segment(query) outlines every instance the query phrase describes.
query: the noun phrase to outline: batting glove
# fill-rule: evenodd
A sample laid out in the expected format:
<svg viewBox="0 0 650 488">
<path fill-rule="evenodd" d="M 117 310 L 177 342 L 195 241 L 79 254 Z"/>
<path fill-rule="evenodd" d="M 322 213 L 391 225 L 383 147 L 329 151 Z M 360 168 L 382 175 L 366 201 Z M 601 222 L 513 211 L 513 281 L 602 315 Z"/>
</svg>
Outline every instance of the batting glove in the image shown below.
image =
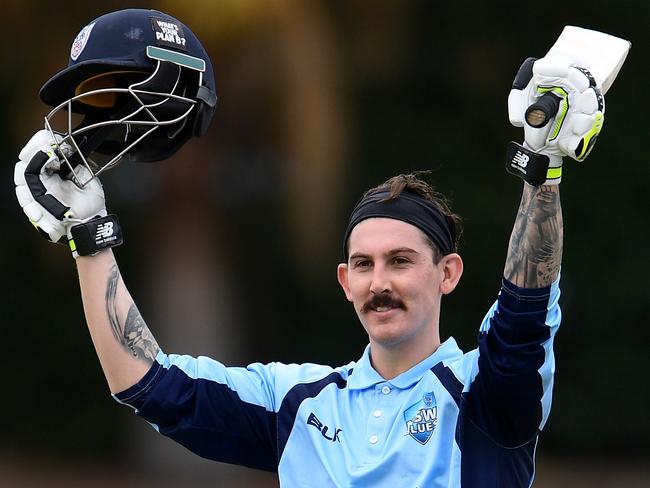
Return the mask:
<svg viewBox="0 0 650 488">
<path fill-rule="evenodd" d="M 19 160 L 15 166 L 14 179 L 18 202 L 30 221 L 43 236 L 50 241 L 60 243 L 69 243 L 72 249 L 74 258 L 78 255 L 73 235 L 97 220 L 108 219 L 105 204 L 103 187 L 96 177 L 82 188 L 78 187 L 72 179 L 63 179 L 59 173 L 61 163 L 55 151 L 57 145 L 49 131 L 41 130 L 35 134 L 19 154 Z M 83 182 L 92 176 L 85 166 L 76 166 L 75 175 Z M 60 144 L 61 150 L 66 151 L 71 150 L 64 144 Z"/>
<path fill-rule="evenodd" d="M 508 98 L 509 120 L 515 126 L 524 128 L 524 145 L 512 142 L 508 144 L 506 169 L 510 172 L 519 176 L 534 186 L 560 184 L 563 158 L 567 156 L 582 162 L 590 153 L 602 128 L 604 120 L 604 99 L 591 73 L 586 69 L 572 65 L 568 59 L 557 57 L 537 59 L 529 58 L 523 63 L 513 83 L 513 87 Z"/>
</svg>

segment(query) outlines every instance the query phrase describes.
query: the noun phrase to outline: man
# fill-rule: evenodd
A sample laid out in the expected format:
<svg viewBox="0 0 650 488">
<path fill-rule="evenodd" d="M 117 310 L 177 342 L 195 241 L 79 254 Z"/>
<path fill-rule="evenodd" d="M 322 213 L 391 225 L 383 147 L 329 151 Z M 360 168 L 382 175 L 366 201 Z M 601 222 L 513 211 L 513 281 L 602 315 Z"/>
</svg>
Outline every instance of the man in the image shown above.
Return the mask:
<svg viewBox="0 0 650 488">
<path fill-rule="evenodd" d="M 107 215 L 93 150 L 103 145 L 102 135 L 96 137 L 95 147 L 78 148 L 73 128 L 63 136 L 40 130 L 21 151 L 15 174 L 19 202 L 34 225 L 52 241 L 68 240 L 76 260 L 87 325 L 114 399 L 131 407 L 160 431 L 203 457 L 277 472 L 282 486 L 501 487 L 531 486 L 534 473 L 534 457 L 538 434 L 549 416 L 554 366 L 552 342 L 560 322 L 558 282 L 562 249 L 562 220 L 559 191 L 563 155 L 582 160 L 589 153 L 602 124 L 602 98 L 585 73 L 563 60 L 543 59 L 520 69 L 511 94 L 510 121 L 522 127 L 526 109 L 536 98 L 537 85 L 561 86 L 571 108 L 555 117 L 554 123 L 539 127 L 525 126 L 525 145 L 512 144 L 508 168 L 526 180 L 507 255 L 501 292 L 479 328 L 478 348 L 464 354 L 451 337 L 442 343 L 438 332 L 442 298 L 457 286 L 464 267 L 457 250 L 461 224 L 440 195 L 415 175 L 399 175 L 367 192 L 352 211 L 344 239 L 345 261 L 338 266 L 338 279 L 370 339 L 361 359 L 338 368 L 309 364 L 252 364 L 247 367 L 227 367 L 210 358 L 167 355 L 160 349 L 127 289 L 110 248 L 122 241 L 117 218 Z M 74 48 L 83 53 L 108 24 L 110 29 L 155 26 L 160 13 L 124 11 L 127 19 L 113 15 L 98 19 Z M 107 88 L 83 90 L 79 78 L 74 102 L 87 105 Z M 166 32 L 190 31 L 174 19 L 165 18 Z M 179 60 L 158 51 L 158 63 L 175 63 Z M 128 80 L 131 93 L 148 80 Z M 123 151 L 137 159 L 137 142 Z M 78 164 L 62 170 L 75 157 Z"/>
</svg>

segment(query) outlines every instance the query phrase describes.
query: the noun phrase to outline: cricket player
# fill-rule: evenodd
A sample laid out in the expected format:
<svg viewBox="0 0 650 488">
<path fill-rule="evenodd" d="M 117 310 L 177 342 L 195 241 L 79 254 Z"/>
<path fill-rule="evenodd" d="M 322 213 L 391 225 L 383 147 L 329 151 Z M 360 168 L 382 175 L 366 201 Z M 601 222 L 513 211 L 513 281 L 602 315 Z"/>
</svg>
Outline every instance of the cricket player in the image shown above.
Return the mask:
<svg viewBox="0 0 650 488">
<path fill-rule="evenodd" d="M 203 48 L 189 29 L 174 18 L 151 10 L 124 10 L 100 17 L 83 29 L 73 44 L 69 67 L 44 84 L 40 97 L 50 105 L 86 116 L 81 125 L 59 133 L 49 127 L 36 133 L 21 151 L 14 171 L 18 201 L 32 224 L 52 242 L 67 241 L 75 258 L 88 328 L 114 400 L 131 407 L 160 432 L 205 458 L 277 472 L 282 487 L 528 487 L 533 483 L 535 447 L 550 411 L 554 369 L 553 341 L 561 320 L 558 303 L 563 227 L 559 188 L 564 157 L 582 160 L 588 155 L 602 126 L 604 101 L 588 72 L 561 59 L 545 58 L 525 62 L 515 79 L 509 106 L 511 122 L 524 128 L 524 143 L 509 145 L 508 170 L 524 178 L 523 194 L 509 243 L 502 281 L 495 300 L 479 327 L 477 348 L 464 354 L 452 337 L 442 341 L 439 331 L 442 297 L 454 291 L 461 278 L 464 264 L 458 252 L 461 223 L 442 197 L 416 175 L 399 175 L 366 192 L 351 212 L 343 242 L 345 259 L 338 267 L 338 281 L 368 335 L 368 344 L 358 359 L 340 367 L 311 364 L 258 363 L 233 368 L 210 358 L 167 354 L 157 343 L 128 290 L 111 248 L 121 242 L 120 222 L 106 211 L 104 192 L 97 175 L 119 160 L 162 160 L 191 138 L 204 132 L 216 101 L 212 68 Z M 527 108 L 539 99 L 539 86 L 551 87 L 562 107 L 547 125 L 534 127 L 525 122 Z M 139 37 L 120 34 L 139 32 Z"/>
</svg>

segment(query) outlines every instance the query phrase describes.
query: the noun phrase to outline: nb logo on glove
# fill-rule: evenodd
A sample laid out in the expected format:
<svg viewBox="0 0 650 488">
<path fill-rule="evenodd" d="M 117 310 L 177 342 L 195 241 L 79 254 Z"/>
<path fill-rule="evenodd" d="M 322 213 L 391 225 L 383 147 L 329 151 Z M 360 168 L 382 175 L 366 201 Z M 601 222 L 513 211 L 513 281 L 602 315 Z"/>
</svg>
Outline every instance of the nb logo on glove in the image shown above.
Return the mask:
<svg viewBox="0 0 650 488">
<path fill-rule="evenodd" d="M 525 168 L 527 165 L 529 160 L 529 156 L 519 151 L 518 150 L 513 159 L 514 163 L 521 168 Z"/>
<path fill-rule="evenodd" d="M 109 237 L 113 235 L 113 222 L 106 222 L 106 223 L 98 225 L 95 240 L 99 241 Z"/>
</svg>

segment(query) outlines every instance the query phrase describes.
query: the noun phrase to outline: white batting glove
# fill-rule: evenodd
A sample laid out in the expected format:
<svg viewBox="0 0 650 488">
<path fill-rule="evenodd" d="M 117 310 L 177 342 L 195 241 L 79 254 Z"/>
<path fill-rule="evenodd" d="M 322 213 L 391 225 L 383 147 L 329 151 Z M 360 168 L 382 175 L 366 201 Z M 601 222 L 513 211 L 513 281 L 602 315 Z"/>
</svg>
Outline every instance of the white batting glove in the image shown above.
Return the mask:
<svg viewBox="0 0 650 488">
<path fill-rule="evenodd" d="M 30 221 L 44 237 L 53 242 L 67 243 L 71 227 L 89 220 L 96 216 L 106 216 L 105 199 L 102 186 L 97 177 L 80 189 L 71 179 L 62 179 L 58 172 L 62 164 L 54 151 L 56 144 L 48 130 L 39 130 L 30 140 L 19 154 L 19 161 L 15 164 L 14 180 L 16 187 L 16 195 L 20 205 Z M 86 168 L 80 165 L 74 170 L 82 182 L 91 176 Z"/>
<path fill-rule="evenodd" d="M 524 144 L 509 143 L 507 170 L 520 176 L 531 184 L 557 184 L 561 181 L 563 157 L 567 156 L 582 162 L 589 154 L 604 123 L 604 98 L 592 75 L 584 68 L 573 66 L 568 58 L 548 57 L 537 60 L 530 58 L 525 61 L 516 77 L 508 99 L 509 119 L 514 126 L 524 128 Z M 555 105 L 551 113 L 545 117 L 543 112 L 532 110 L 552 101 Z"/>
</svg>

